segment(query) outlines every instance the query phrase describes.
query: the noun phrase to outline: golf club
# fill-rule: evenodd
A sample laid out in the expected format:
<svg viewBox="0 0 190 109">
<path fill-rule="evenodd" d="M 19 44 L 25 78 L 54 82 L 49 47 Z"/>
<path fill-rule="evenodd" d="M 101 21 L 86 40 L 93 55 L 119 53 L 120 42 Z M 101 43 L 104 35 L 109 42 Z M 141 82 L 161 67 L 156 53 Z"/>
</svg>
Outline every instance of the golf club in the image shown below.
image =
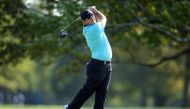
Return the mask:
<svg viewBox="0 0 190 109">
<path fill-rule="evenodd" d="M 72 22 L 66 26 L 66 27 L 59 31 L 59 34 L 61 38 L 66 38 L 67 34 L 66 29 L 67 29 L 73 24 L 81 18 L 79 17 Z M 96 6 L 91 6 L 87 7 L 87 9 L 94 8 L 96 8 Z"/>
<path fill-rule="evenodd" d="M 67 29 L 73 24 L 81 18 L 79 17 L 72 22 L 59 31 L 59 34 L 61 38 L 66 38 L 67 34 L 66 29 Z"/>
</svg>

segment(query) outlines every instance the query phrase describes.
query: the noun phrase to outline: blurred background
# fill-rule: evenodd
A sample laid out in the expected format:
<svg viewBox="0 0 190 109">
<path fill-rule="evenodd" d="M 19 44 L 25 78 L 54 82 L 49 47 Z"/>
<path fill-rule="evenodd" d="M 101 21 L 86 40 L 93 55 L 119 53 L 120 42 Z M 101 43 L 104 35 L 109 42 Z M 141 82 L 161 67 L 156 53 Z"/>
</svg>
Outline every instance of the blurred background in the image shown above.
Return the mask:
<svg viewBox="0 0 190 109">
<path fill-rule="evenodd" d="M 186 107 L 190 106 L 190 16 L 190 0 L 0 0 L 0 104 L 27 104 L 34 105 L 38 104 L 51 105 L 59 105 L 68 104 L 72 99 L 76 93 L 82 86 L 86 78 L 86 64 L 90 58 L 90 53 L 89 49 L 86 45 L 85 39 L 82 34 L 82 24 L 79 20 L 68 29 L 68 38 L 63 39 L 56 33 L 74 20 L 79 17 L 80 12 L 88 6 L 94 5 L 107 16 L 108 22 L 105 30 L 112 47 L 113 53 L 113 58 L 112 62 L 113 68 L 112 78 L 106 104 L 107 107 L 122 107 L 135 106 L 144 107 L 148 106 L 157 107 Z M 92 106 L 94 98 L 92 96 L 85 104 L 85 106 Z"/>
</svg>

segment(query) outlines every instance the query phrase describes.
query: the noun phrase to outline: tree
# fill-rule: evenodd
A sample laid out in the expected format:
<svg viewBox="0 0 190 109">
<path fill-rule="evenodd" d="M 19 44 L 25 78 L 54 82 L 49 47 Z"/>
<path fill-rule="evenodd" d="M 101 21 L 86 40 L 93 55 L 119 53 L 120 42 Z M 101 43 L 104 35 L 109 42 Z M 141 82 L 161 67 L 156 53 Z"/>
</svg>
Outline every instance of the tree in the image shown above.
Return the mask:
<svg viewBox="0 0 190 109">
<path fill-rule="evenodd" d="M 91 4 L 95 4 L 95 3 L 99 5 L 99 7 L 103 7 L 107 6 L 110 10 L 104 10 L 108 16 L 108 18 L 111 18 L 110 26 L 108 27 L 110 34 L 113 38 L 112 37 L 115 49 L 118 45 L 118 49 L 122 50 L 126 50 L 131 56 L 132 62 L 140 63 L 152 63 L 148 64 L 151 68 L 157 66 L 163 62 L 170 60 L 174 60 L 189 53 L 189 44 L 190 40 L 189 31 L 189 20 L 187 20 L 189 17 L 189 6 L 190 2 L 185 0 L 177 1 L 172 0 L 168 1 L 146 1 L 148 0 L 142 1 L 138 0 L 132 1 L 124 1 L 118 0 L 120 1 L 109 1 L 109 3 L 103 2 L 97 2 L 92 1 L 87 3 Z M 186 93 L 183 98 L 184 98 L 183 102 L 187 104 L 187 90 L 189 78 L 188 76 L 185 76 L 184 81 L 185 81 L 183 93 Z M 141 56 L 136 49 L 141 47 L 137 46 L 145 46 L 149 49 L 145 49 L 147 56 Z M 118 61 L 122 60 L 123 62 L 123 58 L 118 56 L 121 59 L 114 59 Z M 154 63 L 156 59 L 161 60 L 155 63 Z M 119 54 L 119 52 L 115 52 L 115 54 Z M 144 64 L 142 65 L 148 65 Z"/>
<path fill-rule="evenodd" d="M 189 59 L 188 58 L 190 37 L 189 34 L 190 29 L 189 28 L 189 6 L 190 2 L 186 0 L 177 1 L 171 0 L 166 1 L 162 0 L 158 1 L 150 1 L 146 0 L 142 1 L 138 0 L 131 1 L 123 0 L 109 0 L 111 1 L 89 0 L 85 1 L 81 0 L 64 1 L 50 0 L 41 0 L 36 4 L 26 5 L 23 1 L 18 0 L 13 3 L 11 0 L 1 0 L 0 10 L 1 10 L 0 23 L 1 21 L 0 30 L 0 37 L 1 35 L 0 44 L 0 66 L 4 65 L 21 63 L 19 62 L 25 58 L 29 58 L 36 61 L 41 62 L 45 65 L 48 65 L 52 63 L 58 63 L 61 59 L 63 67 L 58 70 L 62 74 L 70 72 L 73 74 L 80 69 L 82 63 L 86 62 L 89 57 L 90 59 L 88 48 L 84 44 L 84 39 L 81 34 L 82 32 L 81 23 L 75 23 L 68 31 L 70 37 L 66 40 L 58 39 L 57 32 L 63 27 L 78 17 L 79 12 L 87 6 L 94 5 L 104 13 L 105 13 L 108 19 L 106 31 L 112 46 L 114 56 L 112 61 L 115 63 L 125 63 L 130 62 L 155 68 L 161 70 L 173 65 L 169 60 L 174 60 L 175 65 L 179 65 L 176 69 L 171 69 L 174 72 L 175 70 L 181 72 L 181 65 L 185 65 L 184 59 L 188 70 Z M 189 73 L 181 73 L 180 77 L 184 77 L 183 105 L 187 107 L 189 79 Z M 141 87 L 141 91 L 143 100 L 148 96 L 147 91 Z M 155 99 L 162 98 L 163 93 L 158 93 L 159 97 L 155 97 Z M 173 78 L 179 75 L 176 72 L 172 77 Z M 131 84 L 135 84 L 136 81 L 131 81 Z M 74 70 L 72 66 L 77 66 Z M 55 74 L 55 78 L 59 77 Z M 152 77 L 148 77 L 146 78 L 151 79 Z M 164 92 L 164 89 L 159 89 Z M 174 68 L 173 66 L 168 68 Z M 142 80 L 147 77 L 143 77 Z M 1 73 L 0 75 L 4 77 Z M 164 62 L 168 63 L 163 64 Z"/>
</svg>

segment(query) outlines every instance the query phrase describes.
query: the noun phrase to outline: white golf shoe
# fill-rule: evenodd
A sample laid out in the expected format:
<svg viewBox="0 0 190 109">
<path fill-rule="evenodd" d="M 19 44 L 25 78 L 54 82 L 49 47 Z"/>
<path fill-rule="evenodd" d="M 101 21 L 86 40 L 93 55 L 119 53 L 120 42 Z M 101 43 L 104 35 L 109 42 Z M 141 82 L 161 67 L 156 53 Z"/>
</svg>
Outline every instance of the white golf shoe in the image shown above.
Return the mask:
<svg viewBox="0 0 190 109">
<path fill-rule="evenodd" d="M 64 109 L 68 109 L 68 105 L 64 105 Z"/>
</svg>

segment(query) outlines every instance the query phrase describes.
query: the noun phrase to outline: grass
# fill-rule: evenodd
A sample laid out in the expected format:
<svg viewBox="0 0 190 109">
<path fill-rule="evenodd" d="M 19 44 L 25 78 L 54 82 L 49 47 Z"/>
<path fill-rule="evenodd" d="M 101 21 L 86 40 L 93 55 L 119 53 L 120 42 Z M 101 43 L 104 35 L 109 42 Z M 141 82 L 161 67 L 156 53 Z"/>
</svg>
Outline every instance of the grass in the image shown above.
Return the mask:
<svg viewBox="0 0 190 109">
<path fill-rule="evenodd" d="M 59 105 L 24 105 L 26 106 L 22 105 L 0 105 L 0 109 L 63 109 L 63 106 Z M 143 107 L 128 107 L 124 108 L 104 108 L 107 109 L 190 109 L 190 107 L 188 108 L 182 108 L 168 107 L 157 108 L 153 107 L 141 108 Z M 88 107 L 84 108 L 81 109 L 94 109 L 92 107 L 90 108 L 86 108 Z"/>
</svg>

